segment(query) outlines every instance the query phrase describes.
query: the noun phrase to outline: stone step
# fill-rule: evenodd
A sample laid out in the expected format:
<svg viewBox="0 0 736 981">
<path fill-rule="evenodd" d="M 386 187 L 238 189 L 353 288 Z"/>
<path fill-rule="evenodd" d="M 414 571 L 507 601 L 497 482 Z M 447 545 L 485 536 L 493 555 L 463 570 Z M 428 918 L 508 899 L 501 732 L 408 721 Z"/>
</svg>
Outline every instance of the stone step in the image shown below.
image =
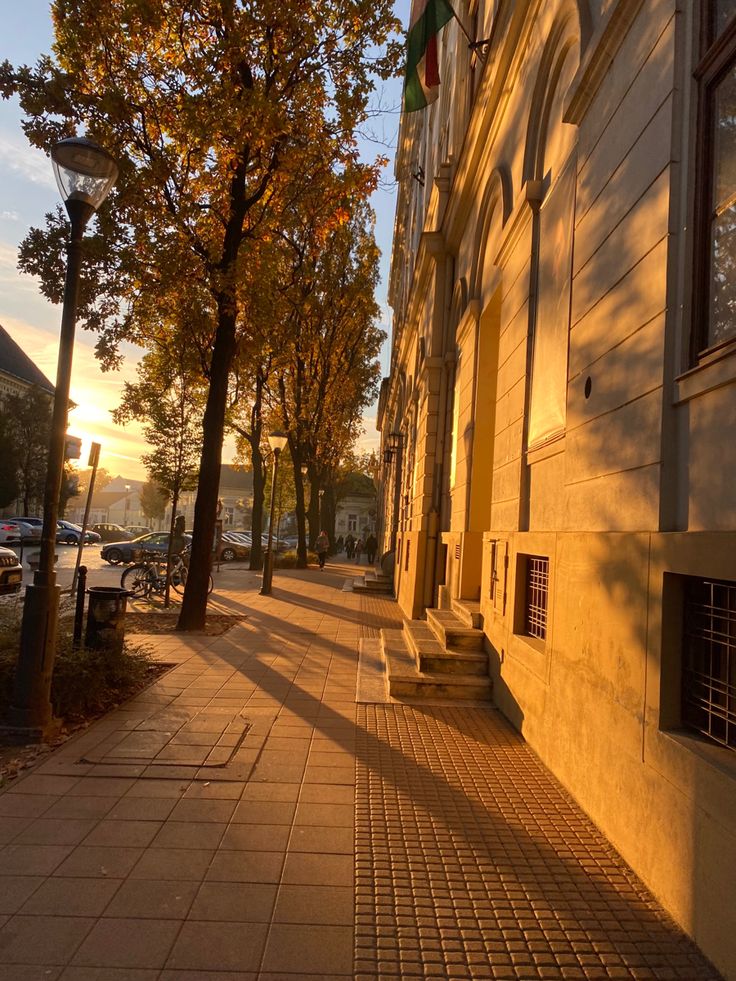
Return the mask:
<svg viewBox="0 0 736 981">
<path fill-rule="evenodd" d="M 443 647 L 425 621 L 407 620 L 404 624 L 405 641 L 418 669 L 421 673 L 482 676 L 488 676 L 488 656 L 486 652 L 470 650 L 450 651 Z"/>
<path fill-rule="evenodd" d="M 476 601 L 461 599 L 451 599 L 451 608 L 463 625 L 472 629 L 482 629 L 483 625 L 483 619 L 480 607 L 480 602 Z"/>
<path fill-rule="evenodd" d="M 439 642 L 448 650 L 483 650 L 485 646 L 485 638 L 482 630 L 466 626 L 452 610 L 427 609 L 426 613 L 428 625 Z"/>
<path fill-rule="evenodd" d="M 376 594 L 384 594 L 388 595 L 393 593 L 392 585 L 390 580 L 383 581 L 369 580 L 365 576 L 353 579 L 353 592 L 357 593 Z"/>
<path fill-rule="evenodd" d="M 406 644 L 403 630 L 393 629 L 383 629 L 381 633 L 381 649 L 386 666 L 390 696 L 396 698 L 407 698 L 433 700 L 459 700 L 486 701 L 490 699 L 492 694 L 492 682 L 488 676 L 453 675 L 419 672 L 413 657 Z"/>
</svg>

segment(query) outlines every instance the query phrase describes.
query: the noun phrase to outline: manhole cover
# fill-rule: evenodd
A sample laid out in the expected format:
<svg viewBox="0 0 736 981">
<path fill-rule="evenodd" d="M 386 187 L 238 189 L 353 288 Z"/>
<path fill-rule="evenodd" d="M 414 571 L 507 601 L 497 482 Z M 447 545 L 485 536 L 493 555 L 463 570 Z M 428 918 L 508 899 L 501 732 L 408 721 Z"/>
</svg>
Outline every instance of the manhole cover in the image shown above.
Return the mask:
<svg viewBox="0 0 736 981">
<path fill-rule="evenodd" d="M 177 709 L 166 708 L 139 722 L 132 728 L 123 728 L 110 732 L 100 744 L 85 754 L 79 763 L 160 766 L 226 767 L 242 744 L 251 726 L 240 711 Z"/>
</svg>

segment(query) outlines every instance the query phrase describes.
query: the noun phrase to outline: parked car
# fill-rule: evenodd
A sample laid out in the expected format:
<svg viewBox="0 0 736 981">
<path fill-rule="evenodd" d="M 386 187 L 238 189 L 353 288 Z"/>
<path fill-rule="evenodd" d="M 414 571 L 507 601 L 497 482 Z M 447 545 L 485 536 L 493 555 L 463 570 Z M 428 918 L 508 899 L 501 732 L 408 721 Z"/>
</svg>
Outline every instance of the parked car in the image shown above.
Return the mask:
<svg viewBox="0 0 736 981">
<path fill-rule="evenodd" d="M 57 527 L 56 542 L 64 544 L 77 545 L 81 537 L 82 531 L 81 526 L 75 524 L 60 518 L 57 522 Z M 96 532 L 92 530 L 85 531 L 85 544 L 95 544 L 101 541 L 101 536 Z"/>
<path fill-rule="evenodd" d="M 42 535 L 42 523 L 41 519 L 29 519 L 12 518 L 8 519 L 3 519 L 4 523 L 15 525 L 19 530 L 20 538 L 23 543 L 39 543 Z"/>
<path fill-rule="evenodd" d="M 151 533 L 151 528 L 146 526 L 126 526 L 126 531 L 135 537 Z"/>
<path fill-rule="evenodd" d="M 219 557 L 221 561 L 228 562 L 238 560 L 247 560 L 250 556 L 250 543 L 246 544 L 242 539 L 240 535 L 232 532 L 225 532 L 222 536 Z"/>
<path fill-rule="evenodd" d="M 135 536 L 120 525 L 112 523 L 99 523 L 92 526 L 91 530 L 99 535 L 101 541 L 106 542 L 130 541 Z"/>
<path fill-rule="evenodd" d="M 20 529 L 17 525 L 8 523 L 1 519 L 0 520 L 0 544 L 4 545 L 20 543 L 21 539 Z"/>
<path fill-rule="evenodd" d="M 158 532 L 141 536 L 128 541 L 121 541 L 105 544 L 101 550 L 101 557 L 111 564 L 127 563 L 135 560 L 135 555 L 141 552 L 158 552 L 165 556 L 168 549 L 169 533 Z M 183 535 L 187 545 L 191 540 L 190 535 Z"/>
<path fill-rule="evenodd" d="M 11 548 L 0 547 L 0 595 L 10 593 L 14 593 L 20 590 L 22 583 L 23 570 L 18 558 Z"/>
</svg>

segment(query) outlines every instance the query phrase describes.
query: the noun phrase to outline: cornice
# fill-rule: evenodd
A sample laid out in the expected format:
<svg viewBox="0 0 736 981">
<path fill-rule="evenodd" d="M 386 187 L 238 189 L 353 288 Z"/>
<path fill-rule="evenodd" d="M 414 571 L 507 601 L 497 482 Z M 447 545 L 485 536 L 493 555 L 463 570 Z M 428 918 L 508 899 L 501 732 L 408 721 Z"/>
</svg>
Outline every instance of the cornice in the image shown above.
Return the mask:
<svg viewBox="0 0 736 981">
<path fill-rule="evenodd" d="M 627 33 L 631 27 L 643 4 L 643 0 L 620 0 L 606 19 L 599 24 L 590 40 L 585 54 L 571 85 L 570 92 L 564 109 L 563 118 L 566 123 L 580 125 L 586 114 Z"/>
</svg>

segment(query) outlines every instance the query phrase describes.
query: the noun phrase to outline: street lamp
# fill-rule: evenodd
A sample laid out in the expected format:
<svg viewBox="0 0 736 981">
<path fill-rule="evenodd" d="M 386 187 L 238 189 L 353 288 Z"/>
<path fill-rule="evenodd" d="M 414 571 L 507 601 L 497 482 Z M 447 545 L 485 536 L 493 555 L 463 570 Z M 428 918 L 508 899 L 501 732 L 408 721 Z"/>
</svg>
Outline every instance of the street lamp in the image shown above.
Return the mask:
<svg viewBox="0 0 736 981">
<path fill-rule="evenodd" d="M 71 228 L 67 251 L 67 264 L 56 379 L 44 498 L 44 513 L 39 564 L 33 583 L 26 588 L 19 653 L 12 702 L 8 715 L 10 726 L 19 736 L 29 740 L 42 738 L 52 719 L 50 696 L 51 682 L 56 646 L 59 594 L 54 567 L 55 539 L 63 467 L 73 350 L 82 256 L 82 238 L 87 222 L 104 201 L 116 180 L 118 172 L 117 164 L 109 153 L 88 139 L 73 137 L 61 141 L 51 149 L 54 174 L 69 216 Z"/>
<path fill-rule="evenodd" d="M 273 462 L 268 539 L 268 543 L 264 559 L 262 586 L 259 594 L 270 595 L 271 591 L 273 571 L 273 563 L 272 540 L 275 506 L 275 495 L 278 472 L 278 466 L 280 453 L 285 447 L 288 441 L 287 435 L 280 431 L 276 431 L 268 435 L 268 441 L 273 454 Z"/>
<path fill-rule="evenodd" d="M 124 521 L 123 525 L 127 530 L 127 526 L 129 503 L 129 495 L 131 486 L 127 484 L 123 486 L 125 491 L 124 512 Z"/>
</svg>

